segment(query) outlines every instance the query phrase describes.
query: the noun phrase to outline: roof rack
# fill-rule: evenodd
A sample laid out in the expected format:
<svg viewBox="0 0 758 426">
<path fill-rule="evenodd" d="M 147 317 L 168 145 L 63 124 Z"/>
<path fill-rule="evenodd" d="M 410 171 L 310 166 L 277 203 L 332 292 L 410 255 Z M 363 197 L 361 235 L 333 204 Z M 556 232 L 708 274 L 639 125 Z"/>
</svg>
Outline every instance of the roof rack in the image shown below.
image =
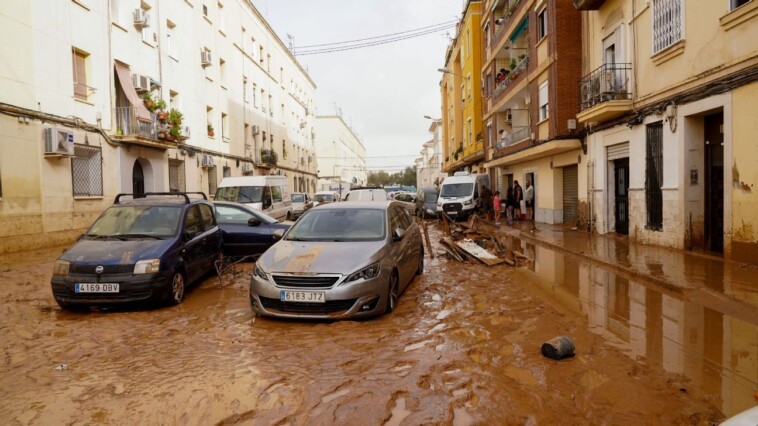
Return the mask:
<svg viewBox="0 0 758 426">
<path fill-rule="evenodd" d="M 191 202 L 189 196 L 190 195 L 201 195 L 204 200 L 208 200 L 206 194 L 202 192 L 148 192 L 146 193 L 136 195 L 131 193 L 120 193 L 115 197 L 114 204 L 119 204 L 121 196 L 131 196 L 132 199 L 145 198 L 149 196 L 183 196 L 185 200 L 185 204 L 189 204 Z"/>
</svg>

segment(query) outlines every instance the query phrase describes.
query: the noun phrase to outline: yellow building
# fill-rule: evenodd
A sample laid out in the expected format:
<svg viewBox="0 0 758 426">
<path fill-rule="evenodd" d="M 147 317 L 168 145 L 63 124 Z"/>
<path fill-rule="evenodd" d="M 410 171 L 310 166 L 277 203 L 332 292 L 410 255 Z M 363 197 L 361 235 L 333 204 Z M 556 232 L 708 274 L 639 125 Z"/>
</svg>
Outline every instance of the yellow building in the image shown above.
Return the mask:
<svg viewBox="0 0 758 426">
<path fill-rule="evenodd" d="M 481 33 L 479 26 L 481 14 L 481 1 L 467 1 L 454 38 L 447 49 L 444 73 L 441 84 L 443 139 L 443 150 L 444 154 L 443 171 L 451 174 L 460 170 L 466 170 L 475 173 L 483 173 L 484 147 L 482 123 L 481 67 L 482 56 Z"/>
<path fill-rule="evenodd" d="M 576 8 L 583 11 L 584 43 L 583 76 L 579 82 L 580 110 L 577 119 L 586 132 L 589 151 L 590 186 L 587 191 L 596 232 L 627 233 L 636 241 L 680 248 L 722 253 L 739 260 L 758 262 L 758 178 L 756 101 L 758 94 L 758 2 L 742 0 L 696 2 L 680 0 L 573 0 Z"/>
</svg>

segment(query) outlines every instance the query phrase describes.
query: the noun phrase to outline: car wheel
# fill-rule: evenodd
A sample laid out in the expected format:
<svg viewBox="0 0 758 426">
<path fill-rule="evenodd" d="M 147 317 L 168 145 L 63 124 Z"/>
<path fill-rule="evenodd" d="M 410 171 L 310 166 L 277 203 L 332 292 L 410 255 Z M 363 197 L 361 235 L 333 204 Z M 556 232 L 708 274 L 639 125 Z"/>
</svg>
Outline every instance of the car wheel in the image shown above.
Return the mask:
<svg viewBox="0 0 758 426">
<path fill-rule="evenodd" d="M 390 277 L 388 288 L 387 300 L 386 313 L 390 313 L 394 311 L 397 305 L 400 293 L 399 279 L 397 273 L 393 272 Z"/>
<path fill-rule="evenodd" d="M 422 275 L 424 271 L 424 252 L 423 245 L 420 249 L 420 255 L 418 264 L 416 272 L 416 275 Z"/>
<path fill-rule="evenodd" d="M 176 305 L 180 304 L 183 300 L 185 296 L 186 285 L 184 276 L 181 271 L 176 271 L 173 276 L 167 295 L 168 295 L 167 300 L 170 305 Z"/>
</svg>

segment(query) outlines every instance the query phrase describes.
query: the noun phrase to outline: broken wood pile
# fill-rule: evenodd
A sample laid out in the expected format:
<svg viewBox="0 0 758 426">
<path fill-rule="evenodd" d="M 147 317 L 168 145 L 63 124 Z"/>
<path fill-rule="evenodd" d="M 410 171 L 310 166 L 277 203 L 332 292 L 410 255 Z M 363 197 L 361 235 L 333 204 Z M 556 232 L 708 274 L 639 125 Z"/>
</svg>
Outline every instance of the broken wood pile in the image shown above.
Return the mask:
<svg viewBox="0 0 758 426">
<path fill-rule="evenodd" d="M 482 219 L 475 214 L 466 222 L 457 223 L 443 212 L 442 217 L 442 228 L 444 236 L 440 239 L 440 243 L 445 250 L 444 254 L 460 262 L 474 262 L 492 266 L 504 263 L 514 267 L 530 259 L 517 251 L 511 250 L 506 237 L 498 232 L 500 228 L 492 223 Z"/>
</svg>

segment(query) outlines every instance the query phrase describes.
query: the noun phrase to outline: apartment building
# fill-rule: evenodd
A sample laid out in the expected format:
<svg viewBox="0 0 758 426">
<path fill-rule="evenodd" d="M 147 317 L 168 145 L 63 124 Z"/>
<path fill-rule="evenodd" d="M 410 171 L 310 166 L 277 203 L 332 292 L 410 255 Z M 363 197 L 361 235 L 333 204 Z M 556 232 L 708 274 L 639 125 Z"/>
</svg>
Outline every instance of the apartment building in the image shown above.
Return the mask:
<svg viewBox="0 0 758 426">
<path fill-rule="evenodd" d="M 442 103 L 443 149 L 445 156 L 443 171 L 450 174 L 463 170 L 478 173 L 484 172 L 483 163 L 485 158 L 482 122 L 481 67 L 482 55 L 481 32 L 479 27 L 482 11 L 482 2 L 469 0 L 465 3 L 461 18 L 457 26 L 455 36 L 446 50 L 445 68 L 439 70 L 444 73 L 440 85 Z"/>
<path fill-rule="evenodd" d="M 758 129 L 755 113 L 758 91 L 758 2 L 745 0 L 690 2 L 679 0 L 574 0 L 575 7 L 583 13 L 584 76 L 579 80 L 580 106 L 577 120 L 588 136 L 590 182 L 588 190 L 595 232 L 627 234 L 635 241 L 680 248 L 720 253 L 738 260 L 758 262 L 758 196 L 753 185 L 758 181 L 758 153 L 754 139 Z"/>
<path fill-rule="evenodd" d="M 433 138 L 424 143 L 420 152 L 420 156 L 416 158 L 414 162 L 416 167 L 417 180 L 416 184 L 417 188 L 432 186 L 438 186 L 446 175 L 442 170 L 442 142 L 441 138 L 442 120 L 434 120 L 428 129 Z"/>
<path fill-rule="evenodd" d="M 581 15 L 569 2 L 557 0 L 487 0 L 485 4 L 481 24 L 484 40 L 484 64 L 481 70 L 484 83 L 484 118 L 487 160 L 485 164 L 491 180 L 501 192 L 518 181 L 523 189 L 530 182 L 534 188 L 534 219 L 538 222 L 576 224 L 586 220 L 586 209 L 580 201 L 580 194 L 586 194 L 586 169 L 585 152 L 575 126 L 578 99 L 575 81 L 581 74 Z"/>
<path fill-rule="evenodd" d="M 0 57 L 5 65 L 0 70 L 0 253 L 68 242 L 90 224 L 118 193 L 197 191 L 212 195 L 222 177 L 249 174 L 286 174 L 293 191 L 316 190 L 314 99 L 316 86 L 249 0 L 67 0 L 61 1 L 31 0 L 0 3 L 0 37 L 7 42 L 0 45 Z"/>
<path fill-rule="evenodd" d="M 341 113 L 334 115 L 315 116 L 316 154 L 319 159 L 318 180 L 318 191 L 338 191 L 344 196 L 352 187 L 366 185 L 367 179 L 366 151 L 365 147 L 356 133 L 344 120 Z"/>
</svg>

